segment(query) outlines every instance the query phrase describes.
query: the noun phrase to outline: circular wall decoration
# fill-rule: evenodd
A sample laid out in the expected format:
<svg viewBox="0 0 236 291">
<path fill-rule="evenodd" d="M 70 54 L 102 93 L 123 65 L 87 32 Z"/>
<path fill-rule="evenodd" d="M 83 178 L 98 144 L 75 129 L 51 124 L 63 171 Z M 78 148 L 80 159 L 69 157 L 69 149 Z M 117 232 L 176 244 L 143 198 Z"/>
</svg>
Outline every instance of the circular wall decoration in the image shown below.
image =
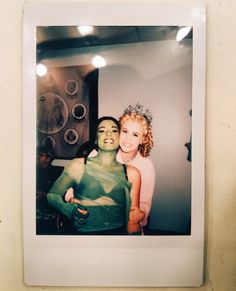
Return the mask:
<svg viewBox="0 0 236 291">
<path fill-rule="evenodd" d="M 74 105 L 72 109 L 72 113 L 73 117 L 77 120 L 81 120 L 84 119 L 85 115 L 86 117 L 87 110 L 84 104 L 80 103 L 78 103 Z"/>
<path fill-rule="evenodd" d="M 54 138 L 50 136 L 45 136 L 42 141 L 42 146 L 48 148 L 52 150 L 55 149 L 56 143 Z"/>
<path fill-rule="evenodd" d="M 75 144 L 78 140 L 79 136 L 76 130 L 74 129 L 67 129 L 64 134 L 64 139 L 66 143 L 71 145 Z"/>
<path fill-rule="evenodd" d="M 38 97 L 37 104 L 37 127 L 40 132 L 48 134 L 53 134 L 59 132 L 66 124 L 68 119 L 69 113 L 68 107 L 65 101 L 62 97 L 57 94 L 52 92 L 48 92 Z"/>
<path fill-rule="evenodd" d="M 70 79 L 66 81 L 64 87 L 65 92 L 69 95 L 71 96 L 75 95 L 78 91 L 79 86 L 77 81 L 74 79 Z"/>
</svg>

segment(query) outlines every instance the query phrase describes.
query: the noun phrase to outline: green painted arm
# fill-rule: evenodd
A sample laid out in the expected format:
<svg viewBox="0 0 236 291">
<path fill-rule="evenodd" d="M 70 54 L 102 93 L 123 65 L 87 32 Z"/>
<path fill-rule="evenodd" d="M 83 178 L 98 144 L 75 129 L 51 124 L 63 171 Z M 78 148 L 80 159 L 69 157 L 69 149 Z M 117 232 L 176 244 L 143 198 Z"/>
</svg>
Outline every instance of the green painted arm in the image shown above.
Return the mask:
<svg viewBox="0 0 236 291">
<path fill-rule="evenodd" d="M 51 188 L 47 196 L 48 203 L 53 207 L 55 208 L 65 215 L 70 219 L 72 218 L 72 214 L 75 208 L 77 208 L 75 204 L 67 203 L 64 201 L 63 197 L 65 193 L 69 188 L 73 186 L 73 180 L 66 170 L 64 170 L 62 174 L 56 181 Z"/>
</svg>

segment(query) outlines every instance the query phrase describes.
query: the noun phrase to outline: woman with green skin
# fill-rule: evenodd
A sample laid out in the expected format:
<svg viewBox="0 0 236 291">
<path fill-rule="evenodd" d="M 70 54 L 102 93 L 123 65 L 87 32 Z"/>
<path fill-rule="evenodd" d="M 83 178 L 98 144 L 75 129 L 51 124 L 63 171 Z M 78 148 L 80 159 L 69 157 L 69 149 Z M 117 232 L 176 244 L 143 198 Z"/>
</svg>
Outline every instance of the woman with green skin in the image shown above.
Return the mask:
<svg viewBox="0 0 236 291">
<path fill-rule="evenodd" d="M 104 234 L 140 234 L 140 227 L 139 222 L 144 216 L 143 212 L 139 210 L 140 174 L 138 170 L 131 166 L 126 166 L 116 161 L 116 154 L 119 147 L 119 132 L 120 128 L 117 120 L 111 117 L 103 117 L 98 120 L 97 135 L 98 155 L 94 157 L 74 159 L 66 166 L 62 174 L 54 184 L 47 195 L 48 202 L 52 206 L 68 217 L 71 221 L 77 234 Z M 69 188 L 73 188 L 74 192 L 74 197 L 70 203 L 65 202 L 63 198 L 65 193 Z"/>
</svg>

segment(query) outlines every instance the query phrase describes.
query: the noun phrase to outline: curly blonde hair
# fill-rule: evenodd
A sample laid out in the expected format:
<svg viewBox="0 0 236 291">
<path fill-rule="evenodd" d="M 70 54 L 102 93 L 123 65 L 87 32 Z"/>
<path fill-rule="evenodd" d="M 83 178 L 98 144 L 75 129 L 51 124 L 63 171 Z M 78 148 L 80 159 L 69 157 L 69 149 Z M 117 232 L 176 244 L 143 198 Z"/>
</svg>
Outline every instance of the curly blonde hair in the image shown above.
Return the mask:
<svg viewBox="0 0 236 291">
<path fill-rule="evenodd" d="M 135 113 L 132 112 L 132 113 L 125 114 L 120 117 L 119 120 L 121 127 L 123 126 L 124 122 L 126 122 L 128 120 L 136 121 L 140 123 L 142 126 L 144 130 L 143 137 L 143 141 L 141 145 L 139 145 L 138 150 L 143 157 L 148 157 L 153 146 L 153 142 L 152 127 L 147 121 L 145 117 L 143 115 Z"/>
</svg>

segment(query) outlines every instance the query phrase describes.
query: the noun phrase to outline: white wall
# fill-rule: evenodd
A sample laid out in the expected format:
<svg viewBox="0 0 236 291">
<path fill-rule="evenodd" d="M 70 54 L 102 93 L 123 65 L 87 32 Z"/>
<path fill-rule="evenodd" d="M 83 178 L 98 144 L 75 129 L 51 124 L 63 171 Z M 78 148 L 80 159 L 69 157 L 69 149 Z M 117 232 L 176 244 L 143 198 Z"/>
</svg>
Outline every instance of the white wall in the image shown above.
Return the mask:
<svg viewBox="0 0 236 291">
<path fill-rule="evenodd" d="M 150 228 L 177 231 L 185 231 L 189 222 L 190 204 L 190 184 L 191 166 L 187 159 L 187 150 L 184 144 L 189 141 L 191 132 L 191 119 L 189 112 L 191 108 L 192 51 L 190 40 L 180 44 L 173 40 L 113 46 L 104 48 L 98 52 L 108 61 L 108 66 L 100 69 L 99 78 L 99 116 L 112 115 L 119 117 L 127 106 L 139 102 L 151 110 L 154 116 L 153 123 L 154 147 L 151 153 L 151 158 L 154 163 L 156 171 L 156 184 L 152 210 Z"/>
</svg>

